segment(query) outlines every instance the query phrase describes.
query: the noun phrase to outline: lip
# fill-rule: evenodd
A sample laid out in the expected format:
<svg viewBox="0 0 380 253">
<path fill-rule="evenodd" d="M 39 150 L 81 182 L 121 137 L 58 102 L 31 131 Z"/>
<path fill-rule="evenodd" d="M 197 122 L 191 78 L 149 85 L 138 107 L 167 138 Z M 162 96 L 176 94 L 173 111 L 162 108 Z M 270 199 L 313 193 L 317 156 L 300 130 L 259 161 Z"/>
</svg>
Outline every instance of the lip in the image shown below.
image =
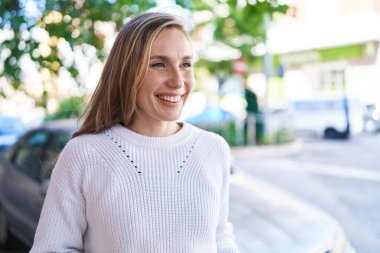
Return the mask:
<svg viewBox="0 0 380 253">
<path fill-rule="evenodd" d="M 165 92 L 161 92 L 154 95 L 157 96 L 179 96 L 183 97 L 186 93 L 187 92 L 181 93 Z"/>
</svg>

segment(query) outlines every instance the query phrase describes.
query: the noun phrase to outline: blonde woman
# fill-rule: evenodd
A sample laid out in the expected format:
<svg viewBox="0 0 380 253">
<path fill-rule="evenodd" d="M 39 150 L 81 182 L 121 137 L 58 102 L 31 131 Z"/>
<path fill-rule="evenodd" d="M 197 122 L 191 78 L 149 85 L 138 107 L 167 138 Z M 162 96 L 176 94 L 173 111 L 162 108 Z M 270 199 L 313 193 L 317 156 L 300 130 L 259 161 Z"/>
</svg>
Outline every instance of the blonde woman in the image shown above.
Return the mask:
<svg viewBox="0 0 380 253">
<path fill-rule="evenodd" d="M 86 111 L 83 125 L 62 151 L 53 172 L 31 252 L 92 252 L 107 253 L 111 252 L 146 253 L 232 253 L 237 252 L 231 225 L 228 221 L 228 205 L 230 158 L 229 148 L 225 141 L 217 135 L 177 121 L 194 84 L 194 77 L 192 65 L 192 51 L 189 39 L 182 23 L 173 16 L 161 13 L 145 13 L 130 20 L 118 35 L 106 63 L 96 90 Z"/>
</svg>

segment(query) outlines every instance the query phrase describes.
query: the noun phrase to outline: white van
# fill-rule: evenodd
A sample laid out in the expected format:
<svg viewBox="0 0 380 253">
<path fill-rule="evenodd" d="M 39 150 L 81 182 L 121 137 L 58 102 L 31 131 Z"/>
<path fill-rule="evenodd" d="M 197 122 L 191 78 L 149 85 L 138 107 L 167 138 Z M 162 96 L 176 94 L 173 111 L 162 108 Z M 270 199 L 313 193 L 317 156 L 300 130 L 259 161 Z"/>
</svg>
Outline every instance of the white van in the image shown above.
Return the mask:
<svg viewBox="0 0 380 253">
<path fill-rule="evenodd" d="M 321 98 L 319 99 L 310 99 L 291 101 L 291 108 L 294 119 L 294 129 L 298 132 L 312 132 L 320 136 L 325 136 L 328 131 L 335 131 L 338 133 L 343 133 L 346 131 L 347 123 L 347 118 L 345 110 L 345 98 Z M 362 132 L 364 125 L 363 119 L 364 107 L 357 99 L 348 98 L 348 115 L 350 127 L 350 134 L 356 134 Z"/>
</svg>

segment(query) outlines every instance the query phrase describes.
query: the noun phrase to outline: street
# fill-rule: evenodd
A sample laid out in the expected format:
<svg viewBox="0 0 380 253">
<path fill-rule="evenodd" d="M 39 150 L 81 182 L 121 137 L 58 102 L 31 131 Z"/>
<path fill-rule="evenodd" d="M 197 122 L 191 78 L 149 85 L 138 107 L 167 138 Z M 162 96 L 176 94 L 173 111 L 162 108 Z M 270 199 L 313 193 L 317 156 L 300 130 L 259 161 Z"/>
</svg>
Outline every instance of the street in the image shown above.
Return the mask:
<svg viewBox="0 0 380 253">
<path fill-rule="evenodd" d="M 253 150 L 238 148 L 233 149 L 234 161 L 240 169 L 258 178 L 263 179 L 304 199 L 325 211 L 335 218 L 342 226 L 352 244 L 358 253 L 378 253 L 380 248 L 380 158 L 377 152 L 380 148 L 380 135 L 363 135 L 353 137 L 349 140 L 328 140 L 306 137 L 299 143 L 294 144 L 292 148 L 268 148 Z"/>
</svg>

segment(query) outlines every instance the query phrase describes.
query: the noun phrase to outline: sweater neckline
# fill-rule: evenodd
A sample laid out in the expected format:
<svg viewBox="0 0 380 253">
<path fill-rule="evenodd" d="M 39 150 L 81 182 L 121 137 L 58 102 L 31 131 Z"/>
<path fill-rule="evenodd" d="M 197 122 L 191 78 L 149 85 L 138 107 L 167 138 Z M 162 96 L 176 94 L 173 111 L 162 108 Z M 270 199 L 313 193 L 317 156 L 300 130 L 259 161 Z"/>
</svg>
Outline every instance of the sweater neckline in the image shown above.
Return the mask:
<svg viewBox="0 0 380 253">
<path fill-rule="evenodd" d="M 189 124 L 185 122 L 179 124 L 183 125 L 180 130 L 173 134 L 168 136 L 162 137 L 153 137 L 140 134 L 133 131 L 120 124 L 115 125 L 109 129 L 110 131 L 130 143 L 135 145 L 150 148 L 170 148 L 179 145 L 184 142 L 190 137 L 191 133 L 191 128 Z"/>
</svg>

